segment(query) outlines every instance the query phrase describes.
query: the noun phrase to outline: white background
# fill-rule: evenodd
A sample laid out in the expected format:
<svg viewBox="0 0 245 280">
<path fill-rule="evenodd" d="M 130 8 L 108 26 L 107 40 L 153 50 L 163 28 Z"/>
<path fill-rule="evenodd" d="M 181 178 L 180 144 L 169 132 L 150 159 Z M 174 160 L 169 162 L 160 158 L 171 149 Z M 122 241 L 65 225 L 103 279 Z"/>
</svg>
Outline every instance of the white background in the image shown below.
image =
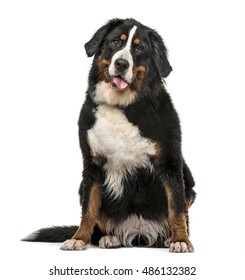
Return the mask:
<svg viewBox="0 0 245 280">
<path fill-rule="evenodd" d="M 127 267 L 141 270 L 144 266 L 197 266 L 197 276 L 191 279 L 221 279 L 225 276 L 242 280 L 244 257 L 245 220 L 244 216 L 245 160 L 245 22 L 244 1 L 190 1 L 127 1 L 43 1 L 0 1 L 0 118 L 1 222 L 1 267 L 0 274 L 2 279 L 51 279 L 47 271 L 55 265 L 61 268 L 69 266 L 78 267 Z M 82 162 L 79 146 L 77 121 L 87 85 L 87 76 L 92 60 L 86 57 L 83 46 L 100 26 L 113 17 L 133 17 L 158 31 L 164 39 L 169 50 L 169 59 L 174 70 L 166 80 L 168 88 L 181 119 L 183 134 L 183 152 L 196 180 L 197 200 L 190 212 L 191 224 L 191 239 L 197 252 L 191 254 L 171 254 L 165 249 L 149 249 L 141 248 L 110 250 L 91 248 L 82 252 L 65 252 L 59 250 L 60 244 L 43 244 L 19 242 L 22 237 L 39 228 L 54 225 L 80 224 L 80 209 L 77 191 L 81 180 Z M 138 274 L 130 277 L 117 277 L 121 279 L 160 279 L 160 276 L 145 277 Z M 55 279 L 78 279 L 78 277 L 59 277 Z M 83 279 L 101 279 L 88 276 Z M 172 277 L 176 279 L 188 279 L 184 277 Z"/>
</svg>

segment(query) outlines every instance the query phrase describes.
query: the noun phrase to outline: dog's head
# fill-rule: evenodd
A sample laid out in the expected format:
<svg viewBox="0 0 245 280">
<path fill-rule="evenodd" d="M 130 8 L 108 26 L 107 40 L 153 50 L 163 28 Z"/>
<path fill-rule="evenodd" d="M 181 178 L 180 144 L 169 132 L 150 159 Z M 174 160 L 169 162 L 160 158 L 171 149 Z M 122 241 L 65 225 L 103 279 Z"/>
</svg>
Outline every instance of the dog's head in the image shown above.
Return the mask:
<svg viewBox="0 0 245 280">
<path fill-rule="evenodd" d="M 125 106 L 133 102 L 137 96 L 141 91 L 143 85 L 146 79 L 153 78 L 158 81 L 168 76 L 172 69 L 168 61 L 167 55 L 167 51 L 162 39 L 157 32 L 141 24 L 133 19 L 115 19 L 110 21 L 96 32 L 90 41 L 85 44 L 85 47 L 88 57 L 95 55 L 94 63 L 95 67 L 90 71 L 95 71 L 99 74 L 93 73 L 90 77 L 98 79 L 95 94 L 95 101 L 107 103 L 114 105 L 121 105 Z"/>
</svg>

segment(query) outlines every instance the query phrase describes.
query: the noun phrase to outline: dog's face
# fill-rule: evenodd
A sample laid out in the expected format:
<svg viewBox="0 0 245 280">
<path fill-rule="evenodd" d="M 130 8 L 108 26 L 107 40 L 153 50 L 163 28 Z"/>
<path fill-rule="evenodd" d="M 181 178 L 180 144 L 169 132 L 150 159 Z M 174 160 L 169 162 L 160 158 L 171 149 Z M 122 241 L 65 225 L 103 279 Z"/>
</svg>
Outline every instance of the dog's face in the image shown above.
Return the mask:
<svg viewBox="0 0 245 280">
<path fill-rule="evenodd" d="M 98 79 L 94 98 L 98 102 L 108 103 L 112 105 L 121 105 L 125 106 L 133 102 L 141 92 L 143 85 L 147 80 L 165 77 L 169 74 L 172 69 L 168 61 L 166 49 L 160 36 L 153 30 L 132 19 L 124 20 L 115 19 L 111 21 L 96 32 L 93 37 L 85 46 L 88 56 L 96 55 L 94 62 L 96 67 L 90 71 L 98 71 Z M 95 72 L 92 76 L 96 76 Z"/>
</svg>

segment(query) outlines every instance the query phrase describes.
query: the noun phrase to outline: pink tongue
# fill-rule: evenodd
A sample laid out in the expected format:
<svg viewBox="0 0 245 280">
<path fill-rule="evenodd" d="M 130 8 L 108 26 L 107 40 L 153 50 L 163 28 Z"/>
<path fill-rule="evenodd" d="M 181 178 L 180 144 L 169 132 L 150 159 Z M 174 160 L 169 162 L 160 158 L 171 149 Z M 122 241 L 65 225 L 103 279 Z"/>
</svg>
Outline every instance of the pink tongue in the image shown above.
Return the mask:
<svg viewBox="0 0 245 280">
<path fill-rule="evenodd" d="M 126 88 L 127 88 L 128 84 L 126 81 L 118 77 L 113 77 L 113 82 L 116 86 L 118 89 L 122 90 Z"/>
</svg>

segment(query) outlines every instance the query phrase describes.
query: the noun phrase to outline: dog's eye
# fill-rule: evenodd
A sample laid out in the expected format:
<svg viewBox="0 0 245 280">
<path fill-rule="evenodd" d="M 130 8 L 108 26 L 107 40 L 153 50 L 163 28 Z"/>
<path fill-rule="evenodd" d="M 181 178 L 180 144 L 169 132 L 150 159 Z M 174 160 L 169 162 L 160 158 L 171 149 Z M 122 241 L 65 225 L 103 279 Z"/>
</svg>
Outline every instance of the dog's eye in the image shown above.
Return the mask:
<svg viewBox="0 0 245 280">
<path fill-rule="evenodd" d="M 144 48 L 142 45 L 136 45 L 135 48 L 135 50 L 137 54 L 141 54 L 143 52 Z"/>
<path fill-rule="evenodd" d="M 112 45 L 116 48 L 119 48 L 121 45 L 121 40 L 115 39 L 112 41 Z"/>
</svg>

